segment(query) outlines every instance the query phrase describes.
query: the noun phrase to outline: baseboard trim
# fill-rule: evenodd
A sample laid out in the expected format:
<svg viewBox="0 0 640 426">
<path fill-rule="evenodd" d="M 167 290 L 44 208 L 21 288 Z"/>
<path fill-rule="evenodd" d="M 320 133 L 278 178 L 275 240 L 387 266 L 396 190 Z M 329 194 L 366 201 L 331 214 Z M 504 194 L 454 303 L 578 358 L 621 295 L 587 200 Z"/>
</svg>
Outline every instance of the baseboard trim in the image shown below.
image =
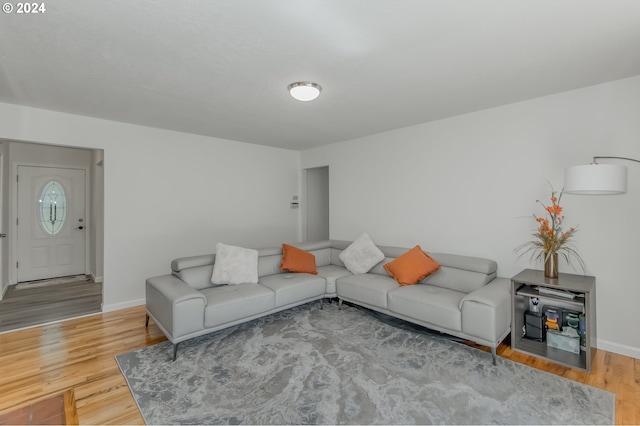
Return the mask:
<svg viewBox="0 0 640 426">
<path fill-rule="evenodd" d="M 113 304 L 103 305 L 103 312 L 110 312 L 142 305 L 146 304 L 146 300 L 144 298 Z"/>
<path fill-rule="evenodd" d="M 603 350 L 638 359 L 640 359 L 640 348 L 637 348 L 608 341 L 599 339 L 597 341 L 597 348 Z"/>
<path fill-rule="evenodd" d="M 99 276 L 97 276 L 92 272 L 89 273 L 89 274 L 92 279 L 94 283 L 102 283 L 103 281 L 103 277 Z"/>
<path fill-rule="evenodd" d="M 102 312 L 95 312 L 82 315 L 56 320 L 40 324 L 36 324 L 23 327 L 4 331 L 0 332 L 0 334 L 12 333 L 12 332 L 41 327 L 73 320 L 102 314 Z"/>
</svg>

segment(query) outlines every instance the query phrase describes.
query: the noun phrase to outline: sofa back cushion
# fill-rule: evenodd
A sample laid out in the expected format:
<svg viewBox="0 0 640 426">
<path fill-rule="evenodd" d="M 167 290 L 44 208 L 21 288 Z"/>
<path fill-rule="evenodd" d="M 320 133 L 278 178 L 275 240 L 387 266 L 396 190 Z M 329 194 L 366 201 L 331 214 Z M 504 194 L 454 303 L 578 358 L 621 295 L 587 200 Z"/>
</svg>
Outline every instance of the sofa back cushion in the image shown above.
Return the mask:
<svg viewBox="0 0 640 426">
<path fill-rule="evenodd" d="M 421 281 L 420 283 L 432 285 L 465 293 L 470 293 L 484 286 L 496 277 L 497 269 L 497 263 L 492 260 L 474 257 L 443 253 L 429 253 L 432 258 L 443 266 L 439 270 Z"/>
<path fill-rule="evenodd" d="M 368 272 L 370 273 L 374 273 L 380 275 L 385 275 L 391 277 L 391 275 L 384 269 L 384 265 L 394 260 L 396 258 L 394 257 L 385 257 L 385 259 L 384 259 Z"/>
<path fill-rule="evenodd" d="M 343 251 L 341 250 L 343 249 L 331 248 L 330 259 L 330 264 L 344 267 L 346 268 L 343 261 L 339 258 L 339 254 Z"/>
<path fill-rule="evenodd" d="M 303 242 L 291 244 L 298 248 L 307 251 L 311 253 L 315 256 L 316 267 L 331 265 L 332 264 L 332 241 L 328 240 L 323 240 L 321 241 Z"/>
<path fill-rule="evenodd" d="M 427 284 L 467 293 L 474 291 L 484 286 L 496 277 L 497 263 L 488 259 L 443 253 L 430 253 L 428 254 L 442 266 L 438 271 L 418 283 Z M 211 287 L 211 278 L 216 254 L 211 254 L 177 259 L 171 263 L 172 273 L 195 289 Z M 315 254 L 317 267 L 331 265 L 345 266 L 339 258 L 339 253 L 350 245 L 351 241 L 332 240 L 298 243 L 292 245 Z M 258 268 L 258 277 L 280 273 L 280 267 L 282 256 L 282 247 L 259 249 Z M 385 255 L 385 259 L 372 268 L 370 272 L 391 277 L 384 268 L 384 265 L 407 251 L 407 248 L 384 246 L 377 246 Z"/>
<path fill-rule="evenodd" d="M 215 254 L 186 257 L 173 260 L 171 264 L 172 274 L 180 279 L 195 289 L 201 289 L 214 286 L 211 281 L 215 259 Z M 282 259 L 282 251 L 281 247 L 266 248 L 258 249 L 258 276 L 271 275 L 276 273 L 280 273 L 280 263 Z"/>
<path fill-rule="evenodd" d="M 324 248 L 322 249 L 312 250 L 310 251 L 315 257 L 317 267 L 331 265 L 331 256 L 332 248 Z"/>
<path fill-rule="evenodd" d="M 215 258 L 215 254 L 211 254 L 207 255 L 195 256 L 180 258 L 172 261 L 171 266 L 172 274 L 180 279 L 195 289 L 200 289 L 207 288 L 212 286 L 211 280 Z"/>
<path fill-rule="evenodd" d="M 432 258 L 441 265 L 440 269 L 418 283 L 420 284 L 428 284 L 465 293 L 469 293 L 482 287 L 494 279 L 497 271 L 497 262 L 488 259 L 444 253 L 428 253 Z M 407 248 L 390 246 L 377 246 L 385 254 L 385 258 L 368 272 L 391 277 L 384 268 L 385 264 L 390 262 L 407 251 Z M 335 252 L 332 256 L 332 264 L 337 264 L 339 248 L 345 248 L 349 245 L 349 241 L 332 240 L 332 246 Z"/>
<path fill-rule="evenodd" d="M 392 261 L 406 252 L 407 252 L 408 248 L 397 247 L 389 246 L 378 246 L 379 249 L 385 254 L 385 258 L 370 270 L 370 273 L 375 273 L 381 275 L 385 275 L 391 277 L 391 275 L 385 270 L 384 265 Z"/>
<path fill-rule="evenodd" d="M 258 249 L 258 277 L 275 274 L 277 273 L 281 273 L 280 266 L 282 259 L 282 247 L 272 247 L 270 248 L 266 248 Z"/>
<path fill-rule="evenodd" d="M 171 264 L 172 274 L 180 279 L 195 289 L 200 289 L 212 287 L 211 280 L 215 259 L 215 254 L 192 256 L 173 260 Z M 280 266 L 282 259 L 282 247 L 258 248 L 258 277 L 282 273 Z M 330 240 L 291 244 L 315 255 L 316 261 L 316 266 L 325 266 L 333 264 L 332 259 L 338 255 L 332 247 Z"/>
</svg>

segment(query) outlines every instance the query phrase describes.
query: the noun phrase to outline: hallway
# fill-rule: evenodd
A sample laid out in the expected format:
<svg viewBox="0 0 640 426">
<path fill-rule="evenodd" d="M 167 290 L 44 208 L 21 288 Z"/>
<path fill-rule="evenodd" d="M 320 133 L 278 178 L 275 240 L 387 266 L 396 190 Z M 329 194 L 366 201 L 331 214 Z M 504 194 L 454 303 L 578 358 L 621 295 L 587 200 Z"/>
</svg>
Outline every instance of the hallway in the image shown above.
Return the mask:
<svg viewBox="0 0 640 426">
<path fill-rule="evenodd" d="M 102 296 L 102 283 L 94 283 L 90 278 L 81 278 L 76 281 L 29 287 L 22 284 L 15 286 L 10 286 L 0 304 L 0 333 L 11 331 L 33 326 L 101 312 Z"/>
</svg>

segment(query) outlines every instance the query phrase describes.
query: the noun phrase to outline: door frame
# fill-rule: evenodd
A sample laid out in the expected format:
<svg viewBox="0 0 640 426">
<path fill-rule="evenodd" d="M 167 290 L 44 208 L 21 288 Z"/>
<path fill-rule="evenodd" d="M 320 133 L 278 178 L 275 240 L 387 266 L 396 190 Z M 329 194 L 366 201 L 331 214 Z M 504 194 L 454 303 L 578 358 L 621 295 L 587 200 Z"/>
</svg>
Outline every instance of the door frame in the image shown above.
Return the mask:
<svg viewBox="0 0 640 426">
<path fill-rule="evenodd" d="M 4 195 L 3 178 L 3 173 L 4 161 L 3 154 L 4 153 L 0 152 L 0 233 L 4 232 L 5 234 L 8 233 L 4 230 L 3 221 L 3 199 Z M 2 300 L 4 296 L 6 289 L 8 289 L 8 284 L 4 282 L 3 273 L 3 250 L 4 240 L 0 238 L 0 300 Z"/>
<path fill-rule="evenodd" d="M 71 166 L 59 164 L 20 162 L 14 162 L 12 165 L 12 172 L 11 176 L 12 180 L 10 197 L 12 201 L 10 216 L 11 238 L 9 242 L 9 285 L 17 284 L 16 254 L 18 245 L 18 227 L 17 223 L 18 215 L 18 168 L 21 166 L 33 167 L 54 168 L 85 170 L 85 220 L 90 217 L 90 169 L 87 167 Z M 89 236 L 89 232 L 85 232 L 84 275 L 89 274 L 90 245 Z"/>
</svg>

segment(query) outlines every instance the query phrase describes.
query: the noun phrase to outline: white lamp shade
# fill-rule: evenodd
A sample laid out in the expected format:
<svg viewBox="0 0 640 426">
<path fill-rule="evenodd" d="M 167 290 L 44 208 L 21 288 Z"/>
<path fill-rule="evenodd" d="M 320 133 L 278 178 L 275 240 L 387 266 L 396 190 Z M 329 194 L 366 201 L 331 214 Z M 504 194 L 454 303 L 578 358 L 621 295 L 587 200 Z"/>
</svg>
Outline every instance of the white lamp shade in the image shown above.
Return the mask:
<svg viewBox="0 0 640 426">
<path fill-rule="evenodd" d="M 626 192 L 627 174 L 627 169 L 625 166 L 609 164 L 594 164 L 576 166 L 565 169 L 564 193 L 593 195 L 606 194 L 618 194 Z"/>
<path fill-rule="evenodd" d="M 319 85 L 315 83 L 305 82 L 291 83 L 288 88 L 290 93 L 292 97 L 300 101 L 311 101 L 315 99 L 319 96 L 321 89 Z"/>
</svg>

